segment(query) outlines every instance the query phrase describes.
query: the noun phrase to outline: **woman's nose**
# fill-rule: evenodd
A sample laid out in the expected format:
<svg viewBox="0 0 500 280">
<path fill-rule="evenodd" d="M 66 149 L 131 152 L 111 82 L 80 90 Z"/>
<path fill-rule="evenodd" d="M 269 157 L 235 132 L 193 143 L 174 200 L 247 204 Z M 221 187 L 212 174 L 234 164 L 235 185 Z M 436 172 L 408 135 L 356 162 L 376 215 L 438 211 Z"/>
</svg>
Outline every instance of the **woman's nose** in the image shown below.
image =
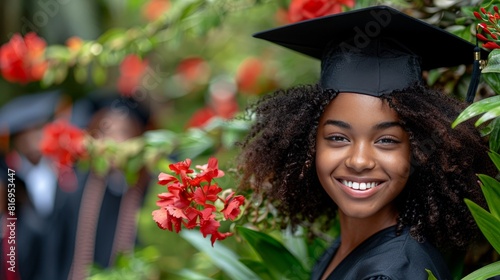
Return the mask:
<svg viewBox="0 0 500 280">
<path fill-rule="evenodd" d="M 351 169 L 355 170 L 356 172 L 360 172 L 371 169 L 375 167 L 375 162 L 374 158 L 373 151 L 368 144 L 364 143 L 357 143 L 352 146 L 349 152 L 349 154 L 345 162 L 346 166 Z"/>
</svg>

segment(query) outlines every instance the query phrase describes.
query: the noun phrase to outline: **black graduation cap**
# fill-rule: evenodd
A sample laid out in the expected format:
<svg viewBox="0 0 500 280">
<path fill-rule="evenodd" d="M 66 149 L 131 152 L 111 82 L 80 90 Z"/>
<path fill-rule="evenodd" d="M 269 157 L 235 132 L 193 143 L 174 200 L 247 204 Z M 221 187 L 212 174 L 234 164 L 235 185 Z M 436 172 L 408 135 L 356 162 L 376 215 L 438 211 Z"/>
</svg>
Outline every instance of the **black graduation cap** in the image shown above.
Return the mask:
<svg viewBox="0 0 500 280">
<path fill-rule="evenodd" d="M 335 89 L 341 92 L 352 92 L 378 96 L 389 93 L 397 89 L 402 89 L 422 79 L 422 71 L 442 67 L 451 67 L 463 64 L 472 64 L 474 60 L 474 51 L 476 46 L 465 40 L 439 28 L 405 14 L 393 8 L 386 6 L 374 6 L 295 23 L 254 34 L 254 37 L 270 41 L 277 44 L 304 54 L 321 60 L 321 74 L 320 83 L 322 87 Z"/>
<path fill-rule="evenodd" d="M 0 135 L 12 135 L 25 130 L 42 125 L 52 120 L 55 114 L 58 105 L 61 100 L 62 96 L 61 92 L 56 90 L 23 95 L 13 99 L 0 108 Z"/>
</svg>

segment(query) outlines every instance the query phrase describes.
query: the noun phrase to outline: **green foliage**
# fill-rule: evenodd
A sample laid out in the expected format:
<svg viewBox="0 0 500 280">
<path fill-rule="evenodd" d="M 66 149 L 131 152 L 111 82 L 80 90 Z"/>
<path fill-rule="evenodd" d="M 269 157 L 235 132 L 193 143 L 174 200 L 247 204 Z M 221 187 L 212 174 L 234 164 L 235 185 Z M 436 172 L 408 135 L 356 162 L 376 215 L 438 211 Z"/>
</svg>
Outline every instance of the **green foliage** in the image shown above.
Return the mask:
<svg viewBox="0 0 500 280">
<path fill-rule="evenodd" d="M 500 214 L 500 182 L 494 178 L 483 174 L 477 174 L 482 184 L 482 190 L 488 206 L 489 212 L 478 205 L 469 199 L 464 199 L 475 220 L 479 228 L 488 241 L 497 252 L 500 253 Z M 500 118 L 500 95 L 496 95 L 482 100 L 475 103 L 466 108 L 457 118 L 452 125 L 454 127 L 463 122 L 472 118 L 482 115 L 475 123 L 476 126 L 486 125 L 487 130 L 483 130 L 490 136 L 490 150 L 489 157 L 500 172 L 500 156 L 498 153 L 500 146 Z M 498 76 L 500 72 L 500 50 L 495 50 L 490 53 L 488 63 L 484 70 L 486 81 L 497 94 L 500 93 L 500 85 Z M 468 280 L 475 279 L 486 279 L 490 277 L 500 275 L 500 262 L 496 262 L 475 271 L 463 278 Z M 432 279 L 430 274 L 429 279 Z"/>
<path fill-rule="evenodd" d="M 115 264 L 112 269 L 104 269 L 94 266 L 91 270 L 91 275 L 87 280 L 126 280 L 149 279 L 153 279 L 157 278 L 158 270 L 155 266 L 155 262 L 159 256 L 158 250 L 151 246 L 138 250 L 131 254 L 122 254 L 118 255 L 115 261 Z"/>
<path fill-rule="evenodd" d="M 209 256 L 211 261 L 219 268 L 227 274 L 232 279 L 259 279 L 255 273 L 238 260 L 238 256 L 230 249 L 226 247 L 221 243 L 217 243 L 212 247 L 209 240 L 202 237 L 201 233 L 190 231 L 181 231 L 181 236 L 193 245 L 195 248 Z"/>
<path fill-rule="evenodd" d="M 209 257 L 211 262 L 220 269 L 231 279 L 260 279 L 264 280 L 283 279 L 305 279 L 309 278 L 309 268 L 305 268 L 303 263 L 304 259 L 309 259 L 307 252 L 303 252 L 300 257 L 296 253 L 292 253 L 291 248 L 297 249 L 297 244 L 301 243 L 305 245 L 303 237 L 292 237 L 288 236 L 288 242 L 285 238 L 282 242 L 269 234 L 243 227 L 237 227 L 237 233 L 242 239 L 240 248 L 248 245 L 250 248 L 242 249 L 247 256 L 242 256 L 238 255 L 223 244 L 225 242 L 220 242 L 211 247 L 209 241 L 203 238 L 200 233 L 188 231 L 182 231 L 181 236 L 199 250 Z M 183 269 L 175 274 L 182 274 L 188 279 L 198 279 L 199 273 L 188 269 Z M 192 276 L 195 278 L 187 278 L 187 274 Z M 216 279 L 214 278 L 202 278 L 205 279 Z M 287 236 L 285 232 L 283 236 Z"/>
<path fill-rule="evenodd" d="M 289 279 L 291 278 L 308 279 L 309 272 L 305 269 L 300 261 L 281 243 L 274 238 L 262 232 L 256 231 L 243 227 L 238 227 L 238 232 L 251 246 L 261 258 L 263 266 L 267 267 L 274 279 Z"/>
</svg>

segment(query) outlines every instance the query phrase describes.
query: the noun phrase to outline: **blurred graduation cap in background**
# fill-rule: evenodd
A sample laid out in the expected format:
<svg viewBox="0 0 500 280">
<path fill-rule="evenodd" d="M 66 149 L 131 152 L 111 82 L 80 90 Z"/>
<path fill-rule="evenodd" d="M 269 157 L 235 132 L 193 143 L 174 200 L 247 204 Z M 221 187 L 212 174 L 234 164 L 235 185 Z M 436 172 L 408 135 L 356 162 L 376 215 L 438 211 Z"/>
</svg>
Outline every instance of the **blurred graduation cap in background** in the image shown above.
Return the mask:
<svg viewBox="0 0 500 280">
<path fill-rule="evenodd" d="M 475 72 L 468 94 L 468 101 L 474 97 L 479 77 L 479 58 L 487 58 L 487 52 L 478 48 L 473 44 L 453 34 L 387 6 L 373 6 L 291 24 L 254 34 L 254 37 L 266 40 L 298 52 L 321 60 L 321 70 L 320 85 L 324 88 L 334 89 L 343 92 L 351 92 L 378 96 L 402 89 L 422 80 L 422 71 L 436 68 L 475 64 Z"/>
<path fill-rule="evenodd" d="M 148 107 L 142 102 L 140 102 L 132 97 L 126 97 L 122 96 L 116 91 L 105 89 L 99 89 L 89 93 L 86 97 L 75 102 L 73 108 L 73 115 L 79 117 L 74 119 L 74 124 L 82 128 L 88 127 L 95 114 L 102 110 L 112 110 L 137 121 L 142 126 L 146 127 L 150 119 L 150 112 Z"/>
<path fill-rule="evenodd" d="M 59 108 L 60 103 L 62 99 L 62 93 L 59 91 L 49 91 L 23 95 L 13 99 L 1 107 L 0 108 L 0 135 L 4 136 L 9 135 L 14 135 L 25 130 L 41 126 L 53 120 L 54 117 Z"/>
</svg>

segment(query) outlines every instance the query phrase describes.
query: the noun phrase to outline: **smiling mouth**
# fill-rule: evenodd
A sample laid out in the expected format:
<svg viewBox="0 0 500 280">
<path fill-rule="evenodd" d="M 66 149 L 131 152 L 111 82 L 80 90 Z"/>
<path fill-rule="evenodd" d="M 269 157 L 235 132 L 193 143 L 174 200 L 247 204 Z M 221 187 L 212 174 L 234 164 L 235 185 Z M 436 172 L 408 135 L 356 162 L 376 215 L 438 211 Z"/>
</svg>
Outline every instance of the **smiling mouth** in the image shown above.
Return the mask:
<svg viewBox="0 0 500 280">
<path fill-rule="evenodd" d="M 340 180 L 341 183 L 346 186 L 352 189 L 357 190 L 368 190 L 373 188 L 379 185 L 381 183 L 379 182 L 357 182 L 344 180 Z"/>
</svg>

